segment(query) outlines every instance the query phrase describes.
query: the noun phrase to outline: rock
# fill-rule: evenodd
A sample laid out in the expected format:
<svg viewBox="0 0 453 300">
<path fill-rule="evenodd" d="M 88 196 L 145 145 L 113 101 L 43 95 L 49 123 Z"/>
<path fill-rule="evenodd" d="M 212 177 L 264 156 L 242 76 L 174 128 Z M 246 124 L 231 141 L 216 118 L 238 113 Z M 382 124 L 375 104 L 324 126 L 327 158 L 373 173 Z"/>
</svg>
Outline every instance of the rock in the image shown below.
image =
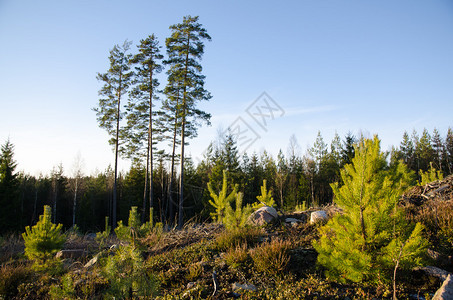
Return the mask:
<svg viewBox="0 0 453 300">
<path fill-rule="evenodd" d="M 253 223 L 253 224 L 261 226 L 269 223 L 278 218 L 278 214 L 276 210 L 273 208 L 268 206 L 264 206 L 253 212 L 249 218 L 249 222 Z"/>
<path fill-rule="evenodd" d="M 96 233 L 88 233 L 85 235 L 86 239 L 91 240 L 95 240 L 96 237 Z"/>
<path fill-rule="evenodd" d="M 191 289 L 195 287 L 196 283 L 197 282 L 189 282 L 186 287 L 187 289 Z"/>
<path fill-rule="evenodd" d="M 285 221 L 285 223 L 298 223 L 302 222 L 301 220 L 294 218 L 286 218 Z"/>
<path fill-rule="evenodd" d="M 243 290 L 256 291 L 257 289 L 254 285 L 250 284 L 244 284 L 234 283 L 232 286 L 233 291 L 237 291 L 242 289 Z"/>
<path fill-rule="evenodd" d="M 437 290 L 433 298 L 433 300 L 449 300 L 453 299 L 453 279 L 451 274 L 449 274 L 446 279 L 443 283 L 441 287 Z"/>
<path fill-rule="evenodd" d="M 89 261 L 84 265 L 84 268 L 89 268 L 96 264 L 99 258 L 99 254 L 97 255 L 96 255 Z"/>
<path fill-rule="evenodd" d="M 302 223 L 302 221 L 298 219 L 294 218 L 287 218 L 286 217 L 285 222 L 287 225 L 291 225 L 293 227 L 297 227 L 298 224 Z"/>
<path fill-rule="evenodd" d="M 72 249 L 70 250 L 60 250 L 60 251 L 56 253 L 56 258 L 59 259 L 68 259 L 66 258 L 76 259 L 81 257 L 85 255 L 86 253 L 84 249 Z"/>
<path fill-rule="evenodd" d="M 322 210 L 318 211 L 315 211 L 311 213 L 310 218 L 310 223 L 315 223 L 327 221 L 328 217 L 326 211 Z"/>
<path fill-rule="evenodd" d="M 418 267 L 413 270 L 419 271 L 418 270 L 425 272 L 427 275 L 432 276 L 438 278 L 442 280 L 446 280 L 450 273 L 444 270 L 437 267 L 431 266 L 428 266 L 424 267 Z"/>
</svg>

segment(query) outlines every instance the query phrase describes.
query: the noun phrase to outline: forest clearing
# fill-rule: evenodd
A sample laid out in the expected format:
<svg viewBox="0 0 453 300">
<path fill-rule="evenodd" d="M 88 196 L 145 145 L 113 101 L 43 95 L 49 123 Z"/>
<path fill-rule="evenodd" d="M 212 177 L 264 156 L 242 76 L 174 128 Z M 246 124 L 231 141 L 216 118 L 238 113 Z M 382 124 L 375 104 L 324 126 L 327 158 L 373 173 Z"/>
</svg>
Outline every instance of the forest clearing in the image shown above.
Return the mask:
<svg viewBox="0 0 453 300">
<path fill-rule="evenodd" d="M 0 229 L 0 299 L 382 299 L 453 300 L 453 130 L 451 126 L 451 34 L 451 18 L 444 3 L 345 3 L 293 0 L 284 5 L 263 1 L 244 4 L 184 1 L 177 5 L 164 2 L 133 1 L 126 5 L 92 2 L 75 7 L 68 3 L 53 4 L 44 0 L 42 6 L 31 2 L 23 6 L 11 1 L 0 7 L 0 32 L 7 42 L 0 50 L 1 80 L 5 112 L 0 120 Z M 202 24 L 198 15 L 180 15 L 189 11 L 205 11 Z M 23 69 L 33 80 L 24 85 Z M 47 174 L 38 166 L 50 166 L 58 161 Z M 70 168 L 67 159 L 78 150 Z M 123 43 L 114 44 L 111 39 L 120 37 Z"/>
</svg>

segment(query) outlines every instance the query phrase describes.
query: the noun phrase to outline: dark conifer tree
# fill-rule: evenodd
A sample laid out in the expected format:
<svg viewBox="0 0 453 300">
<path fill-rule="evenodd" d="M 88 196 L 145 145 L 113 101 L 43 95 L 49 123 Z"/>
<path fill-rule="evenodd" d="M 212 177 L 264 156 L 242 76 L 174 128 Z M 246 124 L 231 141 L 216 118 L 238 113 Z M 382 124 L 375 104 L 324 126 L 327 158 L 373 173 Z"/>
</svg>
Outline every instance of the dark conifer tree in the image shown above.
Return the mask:
<svg viewBox="0 0 453 300">
<path fill-rule="evenodd" d="M 447 133 L 447 135 L 445 139 L 445 158 L 447 169 L 448 174 L 453 174 L 453 130 L 449 126 Z"/>
<path fill-rule="evenodd" d="M 403 159 L 403 160 L 408 167 L 414 170 L 416 169 L 415 164 L 416 159 L 415 156 L 415 147 L 413 143 L 413 141 L 409 136 L 409 134 L 405 131 L 403 135 L 403 139 L 400 145 L 399 151 L 401 156 L 400 158 Z"/>
<path fill-rule="evenodd" d="M 17 165 L 14 159 L 14 146 L 9 139 L 1 146 L 0 161 L 0 232 L 5 232 L 15 230 L 17 230 L 20 223 L 19 183 L 18 176 L 15 171 Z"/>
<path fill-rule="evenodd" d="M 418 140 L 418 141 L 415 145 L 415 151 L 416 157 L 418 161 L 417 169 L 416 171 L 423 170 L 421 171 L 426 171 L 429 169 L 431 161 L 432 162 L 434 162 L 434 150 L 432 146 L 431 137 L 426 127 L 423 131 L 422 135 Z"/>
<path fill-rule="evenodd" d="M 341 151 L 341 167 L 351 162 L 355 154 L 355 150 L 354 145 L 357 141 L 355 136 L 349 131 L 346 136 L 344 142 L 343 140 L 343 145 Z"/>
<path fill-rule="evenodd" d="M 432 144 L 432 148 L 434 153 L 433 162 L 436 169 L 439 170 L 444 171 L 444 167 L 442 162 L 445 151 L 444 150 L 444 143 L 437 129 L 435 128 L 434 127 L 432 138 L 431 140 Z"/>
</svg>

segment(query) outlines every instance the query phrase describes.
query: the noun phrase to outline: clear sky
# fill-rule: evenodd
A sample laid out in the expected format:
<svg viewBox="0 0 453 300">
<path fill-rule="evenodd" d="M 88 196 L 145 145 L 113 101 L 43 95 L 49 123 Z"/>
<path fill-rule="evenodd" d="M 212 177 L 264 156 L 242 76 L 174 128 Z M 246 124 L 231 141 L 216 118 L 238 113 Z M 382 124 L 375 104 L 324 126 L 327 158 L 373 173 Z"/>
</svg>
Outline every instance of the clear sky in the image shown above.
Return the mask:
<svg viewBox="0 0 453 300">
<path fill-rule="evenodd" d="M 247 152 L 266 150 L 274 155 L 281 149 L 286 152 L 291 135 L 295 135 L 303 151 L 315 141 L 319 129 L 328 144 L 336 132 L 343 138 L 347 132 L 379 134 L 384 150 L 400 143 L 404 131 L 438 129 L 443 136 L 453 124 L 453 2 L 449 0 L 398 0 L 366 1 L 362 0 L 236 1 L 140 1 L 88 0 L 68 1 L 0 0 L 0 144 L 9 138 L 14 145 L 18 169 L 34 175 L 49 173 L 52 168 L 60 163 L 69 171 L 79 152 L 84 162 L 86 174 L 106 168 L 113 160 L 113 153 L 106 133 L 97 126 L 95 113 L 90 109 L 98 105 L 98 91 L 102 85 L 96 79 L 96 73 L 108 70 L 108 50 L 127 39 L 137 43 L 152 33 L 156 34 L 163 46 L 169 33 L 168 26 L 181 22 L 184 15 L 197 15 L 213 40 L 207 43 L 202 63 L 206 77 L 206 87 L 214 97 L 200 107 L 212 114 L 212 126 L 200 129 L 198 138 L 192 141 L 187 150 L 196 160 L 211 141 L 217 138 L 219 131 L 240 123 L 256 135 L 255 142 L 247 147 Z M 263 107 L 263 98 L 256 99 L 265 91 L 271 99 L 273 118 L 267 116 L 265 126 L 260 126 L 252 117 L 254 108 Z M 161 85 L 165 85 L 165 76 L 161 76 Z M 255 118 L 262 124 L 263 119 Z"/>
</svg>

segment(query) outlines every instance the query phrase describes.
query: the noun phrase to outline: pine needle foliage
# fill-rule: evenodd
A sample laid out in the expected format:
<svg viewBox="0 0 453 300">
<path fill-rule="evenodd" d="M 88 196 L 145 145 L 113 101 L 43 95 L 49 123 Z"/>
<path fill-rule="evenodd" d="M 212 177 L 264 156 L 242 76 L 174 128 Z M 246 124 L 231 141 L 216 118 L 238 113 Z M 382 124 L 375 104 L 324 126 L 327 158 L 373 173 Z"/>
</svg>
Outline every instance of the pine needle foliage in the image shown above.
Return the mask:
<svg viewBox="0 0 453 300">
<path fill-rule="evenodd" d="M 335 216 L 324 226 L 319 229 L 320 239 L 312 244 L 318 252 L 318 263 L 327 268 L 326 275 L 342 282 L 348 281 L 359 282 L 366 280 L 377 283 L 387 282 L 391 275 L 391 259 L 384 260 L 380 258 L 384 253 L 394 253 L 394 248 L 403 243 L 413 246 L 405 249 L 417 257 L 426 246 L 423 242 L 422 232 L 418 224 L 416 228 L 406 222 L 397 204 L 400 194 L 406 189 L 412 176 L 405 165 L 400 162 L 397 166 L 391 169 L 387 167 L 386 155 L 380 151 L 380 142 L 376 135 L 373 139 L 364 139 L 355 147 L 355 156 L 350 164 L 345 165 L 341 172 L 342 186 L 338 183 L 331 184 L 337 205 L 343 209 L 343 213 Z M 419 259 L 404 259 L 407 264 L 417 265 Z"/>
<path fill-rule="evenodd" d="M 123 299 L 134 299 L 137 297 L 143 297 L 147 299 L 155 295 L 158 289 L 158 283 L 154 276 L 146 271 L 143 259 L 139 250 L 134 245 L 126 245 L 118 248 L 118 249 L 115 255 L 108 258 L 103 271 L 105 276 L 109 280 L 110 286 L 108 293 L 111 296 Z"/>
<path fill-rule="evenodd" d="M 107 215 L 105 218 L 105 230 L 101 232 L 97 232 L 96 235 L 95 239 L 98 243 L 100 248 L 104 247 L 109 236 L 110 236 L 111 230 L 111 226 L 109 226 L 109 218 Z"/>
<path fill-rule="evenodd" d="M 255 210 L 256 209 L 259 208 L 263 206 L 267 206 L 272 207 L 275 205 L 275 202 L 272 195 L 272 191 L 270 189 L 268 192 L 267 187 L 267 180 L 264 179 L 263 181 L 263 185 L 261 187 L 261 195 L 257 196 L 258 203 L 254 205 Z"/>
<path fill-rule="evenodd" d="M 382 250 L 379 263 L 384 266 L 386 265 L 393 268 L 393 299 L 396 299 L 396 277 L 398 268 L 409 269 L 415 266 L 420 265 L 425 254 L 428 243 L 423 237 L 422 232 L 424 228 L 421 223 L 417 223 L 412 232 L 407 231 L 400 233 L 386 246 Z"/>
<path fill-rule="evenodd" d="M 225 216 L 223 222 L 226 228 L 230 230 L 232 229 L 245 227 L 247 222 L 248 218 L 254 210 L 250 205 L 243 206 L 243 193 L 240 192 L 235 194 L 235 209 L 233 209 L 231 205 L 227 204 L 225 211 Z"/>
<path fill-rule="evenodd" d="M 132 206 L 129 212 L 128 224 L 126 227 L 121 220 L 120 222 L 119 220 L 117 228 L 115 228 L 115 232 L 118 238 L 123 241 L 127 241 L 133 244 L 135 244 L 137 238 L 141 238 L 145 237 L 147 233 L 149 233 L 152 228 L 152 223 L 148 222 L 141 224 L 140 217 L 137 210 L 137 206 Z"/>
<path fill-rule="evenodd" d="M 425 185 L 432 182 L 437 181 L 443 180 L 443 175 L 441 171 L 434 168 L 432 163 L 431 161 L 429 170 L 425 172 L 422 171 L 424 170 L 420 170 L 419 173 L 421 177 L 421 181 L 418 182 L 418 185 L 421 186 Z"/>
<path fill-rule="evenodd" d="M 26 232 L 22 234 L 25 243 L 25 255 L 31 260 L 35 261 L 37 267 L 45 265 L 63 246 L 66 240 L 66 236 L 62 232 L 62 224 L 55 225 L 51 221 L 51 206 L 44 205 L 44 214 L 39 216 L 39 221 L 33 227 L 28 226 L 25 228 Z"/>
<path fill-rule="evenodd" d="M 232 201 L 236 198 L 238 187 L 238 185 L 234 185 L 233 191 L 229 195 L 228 192 L 227 173 L 225 169 L 223 172 L 223 179 L 221 191 L 217 195 L 214 190 L 210 181 L 207 185 L 211 196 L 213 200 L 209 200 L 209 204 L 210 204 L 215 208 L 215 212 L 211 213 L 211 217 L 218 223 L 223 223 L 225 216 L 226 211 Z"/>
</svg>

